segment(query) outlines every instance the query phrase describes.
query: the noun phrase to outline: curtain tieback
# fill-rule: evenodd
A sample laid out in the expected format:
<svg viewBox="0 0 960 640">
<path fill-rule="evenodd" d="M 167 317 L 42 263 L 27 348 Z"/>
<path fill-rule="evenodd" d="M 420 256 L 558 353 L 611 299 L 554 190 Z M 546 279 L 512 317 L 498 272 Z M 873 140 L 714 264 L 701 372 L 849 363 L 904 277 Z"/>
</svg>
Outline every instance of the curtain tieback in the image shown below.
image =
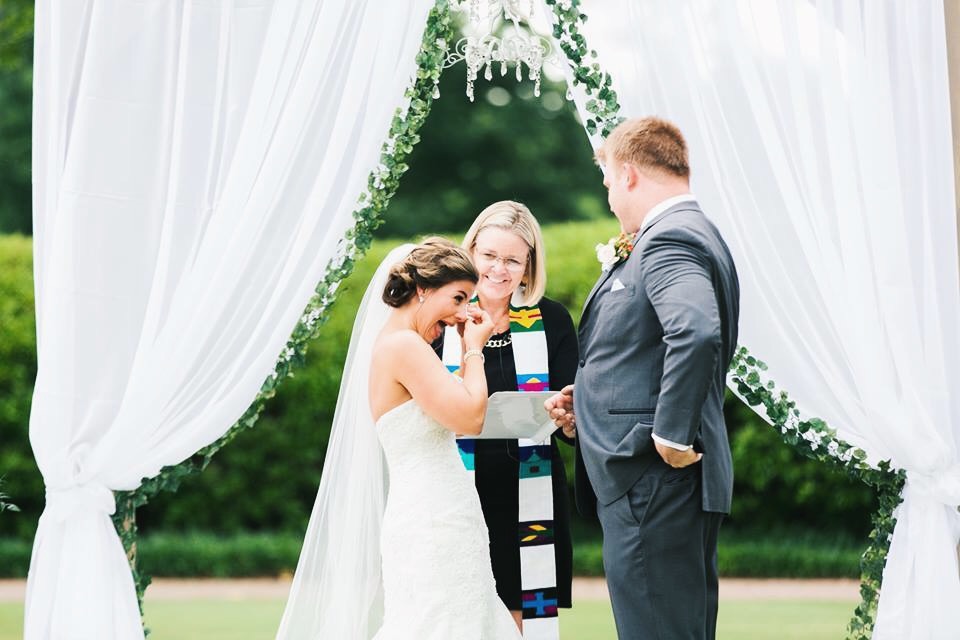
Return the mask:
<svg viewBox="0 0 960 640">
<path fill-rule="evenodd" d="M 52 519 L 56 522 L 62 522 L 78 513 L 112 515 L 115 511 L 115 501 L 113 492 L 103 485 L 95 482 L 91 482 L 80 485 L 76 485 L 59 489 L 46 489 L 46 504 L 43 516 Z"/>
<path fill-rule="evenodd" d="M 955 464 L 948 468 L 927 473 L 926 472 L 907 471 L 907 490 L 918 497 L 929 498 L 947 506 L 956 508 L 960 503 L 960 464 Z"/>
</svg>

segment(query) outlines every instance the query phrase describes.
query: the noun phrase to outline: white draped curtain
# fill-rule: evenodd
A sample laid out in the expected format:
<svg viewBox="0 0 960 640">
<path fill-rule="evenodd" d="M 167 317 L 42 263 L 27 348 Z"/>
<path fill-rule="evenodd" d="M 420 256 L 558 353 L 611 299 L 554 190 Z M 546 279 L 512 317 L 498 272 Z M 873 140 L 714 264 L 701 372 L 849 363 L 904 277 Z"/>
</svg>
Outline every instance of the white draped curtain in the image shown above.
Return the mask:
<svg viewBox="0 0 960 640">
<path fill-rule="evenodd" d="M 843 439 L 864 449 L 873 462 L 888 458 L 908 476 L 886 567 L 874 638 L 903 640 L 953 638 L 960 634 L 960 580 L 957 567 L 958 505 L 960 501 L 960 294 L 943 5 L 940 0 L 674 0 L 665 3 L 636 0 L 584 0 L 585 37 L 612 78 L 625 116 L 657 114 L 677 122 L 691 145 L 692 188 L 710 217 L 719 225 L 737 260 L 742 286 L 741 343 L 769 365 L 770 377 L 795 400 L 804 417 L 822 417 Z"/>
<path fill-rule="evenodd" d="M 256 395 L 352 221 L 351 215 L 415 69 L 417 52 L 432 0 L 144 0 L 40 0 L 36 4 L 34 130 L 34 242 L 39 367 L 30 424 L 30 440 L 47 488 L 47 504 L 36 535 L 27 589 L 25 636 L 31 640 L 68 637 L 95 640 L 143 637 L 130 569 L 111 521 L 114 490 L 127 490 L 217 439 L 240 417 Z"/>
</svg>

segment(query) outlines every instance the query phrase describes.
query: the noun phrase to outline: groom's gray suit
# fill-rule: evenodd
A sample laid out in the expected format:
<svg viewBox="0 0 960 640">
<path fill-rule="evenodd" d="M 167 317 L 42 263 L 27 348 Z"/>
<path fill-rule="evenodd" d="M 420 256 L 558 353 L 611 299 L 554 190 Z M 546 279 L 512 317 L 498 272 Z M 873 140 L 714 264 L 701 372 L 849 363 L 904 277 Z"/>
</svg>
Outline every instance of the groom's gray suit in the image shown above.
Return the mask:
<svg viewBox="0 0 960 640">
<path fill-rule="evenodd" d="M 721 518 L 730 510 L 733 478 L 731 456 L 723 414 L 725 376 L 738 339 L 739 285 L 733 260 L 718 231 L 693 200 L 671 206 L 640 231 L 631 257 L 603 273 L 584 304 L 579 331 L 581 358 L 575 383 L 574 409 L 577 420 L 577 503 L 582 513 L 597 512 L 604 530 L 604 562 L 620 639 L 697 640 L 714 638 L 717 606 L 716 545 Z M 678 470 L 667 465 L 656 451 L 652 435 L 680 445 L 691 444 L 704 455 L 700 463 Z"/>
</svg>

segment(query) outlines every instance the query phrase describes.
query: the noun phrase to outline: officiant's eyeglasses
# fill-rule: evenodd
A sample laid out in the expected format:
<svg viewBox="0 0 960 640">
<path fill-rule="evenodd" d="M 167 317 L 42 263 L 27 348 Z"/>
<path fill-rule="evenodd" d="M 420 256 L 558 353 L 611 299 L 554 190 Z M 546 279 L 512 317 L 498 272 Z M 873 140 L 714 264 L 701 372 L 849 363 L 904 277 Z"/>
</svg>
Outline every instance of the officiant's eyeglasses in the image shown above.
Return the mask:
<svg viewBox="0 0 960 640">
<path fill-rule="evenodd" d="M 512 257 L 502 257 L 491 251 L 480 251 L 476 254 L 479 258 L 478 262 L 488 265 L 498 262 L 500 262 L 506 270 L 512 273 L 518 273 L 523 271 L 527 264 Z"/>
</svg>

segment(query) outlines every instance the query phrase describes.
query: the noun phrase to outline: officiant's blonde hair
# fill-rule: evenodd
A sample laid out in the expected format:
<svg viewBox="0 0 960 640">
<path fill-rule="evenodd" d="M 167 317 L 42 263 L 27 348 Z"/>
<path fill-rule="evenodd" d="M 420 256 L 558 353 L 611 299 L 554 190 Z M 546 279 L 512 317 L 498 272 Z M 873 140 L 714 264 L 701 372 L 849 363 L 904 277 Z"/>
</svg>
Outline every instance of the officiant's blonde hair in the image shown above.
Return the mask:
<svg viewBox="0 0 960 640">
<path fill-rule="evenodd" d="M 477 217 L 467 232 L 462 246 L 473 254 L 478 234 L 486 228 L 497 228 L 512 232 L 526 242 L 528 248 L 527 263 L 518 296 L 523 306 L 533 306 L 539 303 L 545 291 L 546 285 L 545 250 L 540 224 L 526 206 L 518 202 L 506 200 L 496 202 L 486 207 Z"/>
<path fill-rule="evenodd" d="M 654 116 L 626 120 L 613 129 L 596 152 L 596 159 L 599 164 L 605 165 L 611 162 L 624 162 L 633 164 L 642 169 L 651 169 L 682 178 L 689 178 L 690 173 L 687 146 L 684 138 L 678 127 L 671 122 Z"/>
</svg>

